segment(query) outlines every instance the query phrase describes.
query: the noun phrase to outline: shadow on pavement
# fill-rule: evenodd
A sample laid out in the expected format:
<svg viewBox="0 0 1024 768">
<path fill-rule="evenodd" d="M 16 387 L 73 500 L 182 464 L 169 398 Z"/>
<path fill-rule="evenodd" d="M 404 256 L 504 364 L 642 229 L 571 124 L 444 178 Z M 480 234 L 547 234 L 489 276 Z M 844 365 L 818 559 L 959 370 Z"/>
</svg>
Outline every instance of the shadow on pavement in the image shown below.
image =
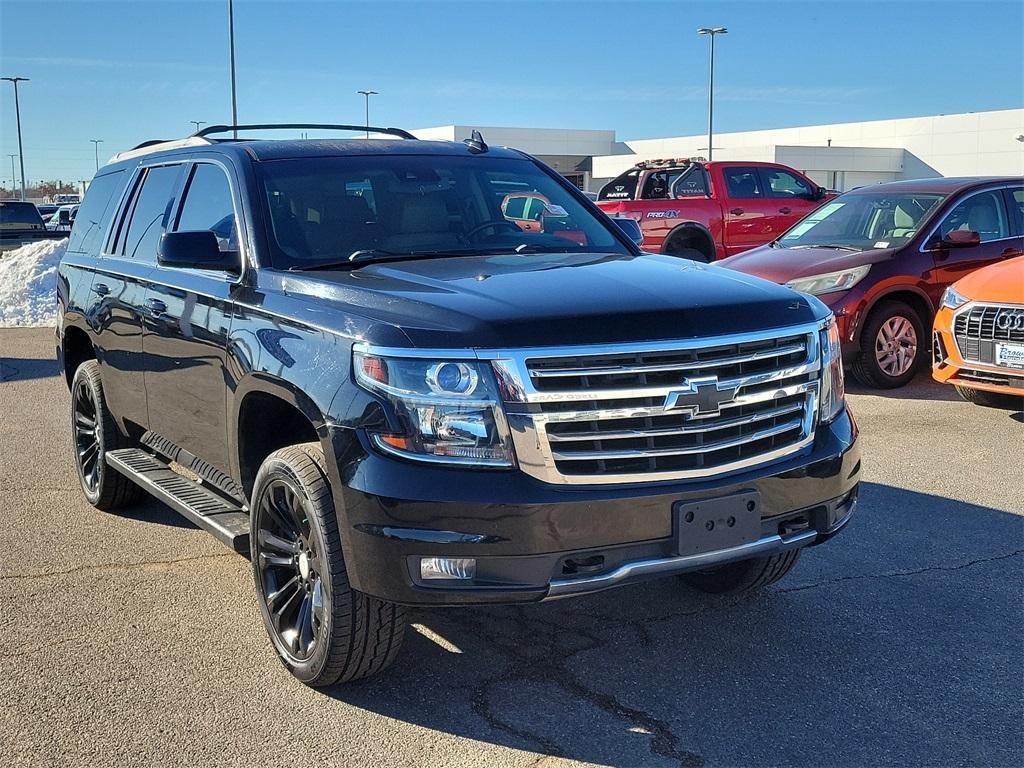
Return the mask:
<svg viewBox="0 0 1024 768">
<path fill-rule="evenodd" d="M 54 359 L 0 357 L 0 382 L 6 382 L 23 381 L 56 377 L 61 373 Z"/>
<path fill-rule="evenodd" d="M 857 382 L 847 370 L 845 379 L 848 394 L 856 395 L 872 395 L 880 397 L 903 400 L 961 401 L 952 385 L 942 384 L 931 378 L 930 370 L 920 372 L 907 386 L 893 389 L 880 389 L 867 387 Z"/>
<path fill-rule="evenodd" d="M 1020 598 L 1024 557 L 1024 517 L 951 499 L 866 482 L 858 515 L 841 537 L 807 552 L 789 577 L 758 595 L 715 599 L 685 589 L 677 579 L 663 579 L 575 600 L 524 606 L 415 611 L 397 664 L 377 679 L 328 689 L 329 696 L 382 715 L 468 738 L 601 765 L 740 765 L 1019 764 L 1024 750 L 1021 732 L 1024 612 Z"/>
</svg>

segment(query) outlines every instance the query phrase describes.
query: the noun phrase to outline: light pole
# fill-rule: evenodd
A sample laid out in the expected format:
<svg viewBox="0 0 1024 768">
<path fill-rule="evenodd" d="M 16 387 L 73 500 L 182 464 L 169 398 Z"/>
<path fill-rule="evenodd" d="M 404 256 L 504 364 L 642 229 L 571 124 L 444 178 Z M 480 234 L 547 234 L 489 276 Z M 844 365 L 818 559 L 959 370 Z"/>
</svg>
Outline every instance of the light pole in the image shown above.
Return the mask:
<svg viewBox="0 0 1024 768">
<path fill-rule="evenodd" d="M 365 116 L 366 136 L 367 140 L 369 137 L 369 97 L 372 95 L 379 95 L 378 92 L 371 90 L 360 90 L 356 92 L 365 96 Z"/>
<path fill-rule="evenodd" d="M 724 27 L 715 27 L 713 28 L 703 27 L 697 30 L 700 35 L 708 35 L 710 40 L 709 78 L 708 97 L 708 150 L 707 161 L 712 160 L 713 152 L 713 105 L 714 83 L 714 50 L 715 36 L 719 34 L 725 34 L 728 30 Z"/>
<path fill-rule="evenodd" d="M 94 145 L 95 160 L 96 168 L 97 173 L 99 168 L 98 159 L 98 144 L 103 142 L 105 140 L 99 139 L 89 139 Z"/>
<path fill-rule="evenodd" d="M 21 127 L 20 118 L 20 109 L 18 93 L 18 82 L 30 80 L 29 78 L 17 77 L 2 77 L 0 79 L 13 82 L 16 108 L 16 116 L 19 152 L 19 158 L 21 177 L 21 200 L 25 201 L 25 185 L 24 164 Z"/>
<path fill-rule="evenodd" d="M 8 156 L 10 157 L 12 166 L 12 196 L 17 185 L 17 177 L 14 160 L 17 155 L 15 154 L 9 154 Z"/>
<path fill-rule="evenodd" d="M 206 124 L 206 121 L 204 121 L 190 120 L 189 122 L 193 123 L 195 127 L 195 131 L 197 134 L 200 129 L 201 125 Z"/>
<path fill-rule="evenodd" d="M 230 82 L 231 92 L 232 114 L 232 126 L 238 126 L 237 115 L 236 82 L 235 67 L 234 25 L 233 23 L 233 0 L 228 0 L 229 43 Z M 233 129 L 233 138 L 237 139 L 237 129 Z"/>
</svg>

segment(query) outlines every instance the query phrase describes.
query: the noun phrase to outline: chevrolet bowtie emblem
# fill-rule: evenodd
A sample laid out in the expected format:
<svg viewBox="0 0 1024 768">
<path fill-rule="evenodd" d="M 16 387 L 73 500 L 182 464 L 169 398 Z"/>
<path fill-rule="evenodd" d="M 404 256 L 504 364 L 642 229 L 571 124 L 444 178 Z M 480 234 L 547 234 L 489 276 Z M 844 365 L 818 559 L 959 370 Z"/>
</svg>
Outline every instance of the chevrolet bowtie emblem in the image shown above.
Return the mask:
<svg viewBox="0 0 1024 768">
<path fill-rule="evenodd" d="M 688 417 L 701 416 L 712 416 L 719 415 L 722 406 L 731 402 L 735 399 L 737 386 L 722 385 L 716 377 L 703 377 L 683 380 L 683 388 L 669 392 L 666 398 L 664 406 L 665 410 L 683 410 Z"/>
</svg>

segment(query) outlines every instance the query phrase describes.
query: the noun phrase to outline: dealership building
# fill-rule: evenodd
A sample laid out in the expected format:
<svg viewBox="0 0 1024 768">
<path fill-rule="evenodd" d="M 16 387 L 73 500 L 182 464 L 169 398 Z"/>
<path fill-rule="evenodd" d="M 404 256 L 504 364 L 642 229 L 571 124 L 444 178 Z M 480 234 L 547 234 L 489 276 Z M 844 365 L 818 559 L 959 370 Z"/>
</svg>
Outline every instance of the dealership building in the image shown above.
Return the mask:
<svg viewBox="0 0 1024 768">
<path fill-rule="evenodd" d="M 777 162 L 798 169 L 823 186 L 841 191 L 864 185 L 895 180 L 943 176 L 1024 175 L 1024 108 L 993 111 L 714 134 L 714 159 Z M 516 147 L 545 161 L 582 189 L 594 191 L 641 160 L 671 157 L 707 157 L 707 135 L 619 141 L 613 130 L 570 130 L 451 125 L 412 131 L 421 139 L 462 140 L 478 129 L 489 144 Z"/>
</svg>

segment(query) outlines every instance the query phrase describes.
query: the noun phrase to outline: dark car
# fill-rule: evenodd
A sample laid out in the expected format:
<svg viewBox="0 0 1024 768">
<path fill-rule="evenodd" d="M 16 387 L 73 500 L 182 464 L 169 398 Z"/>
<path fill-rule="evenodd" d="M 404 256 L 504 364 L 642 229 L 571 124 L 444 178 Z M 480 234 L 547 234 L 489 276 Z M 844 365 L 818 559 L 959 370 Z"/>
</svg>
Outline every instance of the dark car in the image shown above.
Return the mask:
<svg viewBox="0 0 1024 768">
<path fill-rule="evenodd" d="M 1001 178 L 942 178 L 886 183 L 854 190 L 826 203 L 773 242 L 722 261 L 723 266 L 775 281 L 821 298 L 835 313 L 843 343 L 843 357 L 858 380 L 869 387 L 892 388 L 905 385 L 930 359 L 929 331 L 946 287 L 976 269 L 1024 254 L 1024 183 L 1020 177 Z"/>
<path fill-rule="evenodd" d="M 585 594 L 650 577 L 678 574 L 691 586 L 717 593 L 758 589 L 790 571 L 802 548 L 826 541 L 847 523 L 857 503 L 860 462 L 856 424 L 845 404 L 836 325 L 822 302 L 770 282 L 664 255 L 644 255 L 616 225 L 561 176 L 525 154 L 484 144 L 418 141 L 399 129 L 371 129 L 401 140 L 262 141 L 245 125 L 238 141 L 207 138 L 230 129 L 213 127 L 188 140 L 144 146 L 101 169 L 87 191 L 59 269 L 57 350 L 71 391 L 74 455 L 82 489 L 93 505 L 108 510 L 136 501 L 142 488 L 250 557 L 260 609 L 275 649 L 293 675 L 315 686 L 373 675 L 395 659 L 403 634 L 405 607 L 528 602 Z M 527 232 L 500 207 L 512 188 L 540 198 L 556 226 Z"/>
<path fill-rule="evenodd" d="M 59 234 L 48 231 L 35 204 L 28 202 L 9 200 L 0 200 L 0 252 L 13 250 L 40 240 L 64 238 L 67 234 Z"/>
</svg>

